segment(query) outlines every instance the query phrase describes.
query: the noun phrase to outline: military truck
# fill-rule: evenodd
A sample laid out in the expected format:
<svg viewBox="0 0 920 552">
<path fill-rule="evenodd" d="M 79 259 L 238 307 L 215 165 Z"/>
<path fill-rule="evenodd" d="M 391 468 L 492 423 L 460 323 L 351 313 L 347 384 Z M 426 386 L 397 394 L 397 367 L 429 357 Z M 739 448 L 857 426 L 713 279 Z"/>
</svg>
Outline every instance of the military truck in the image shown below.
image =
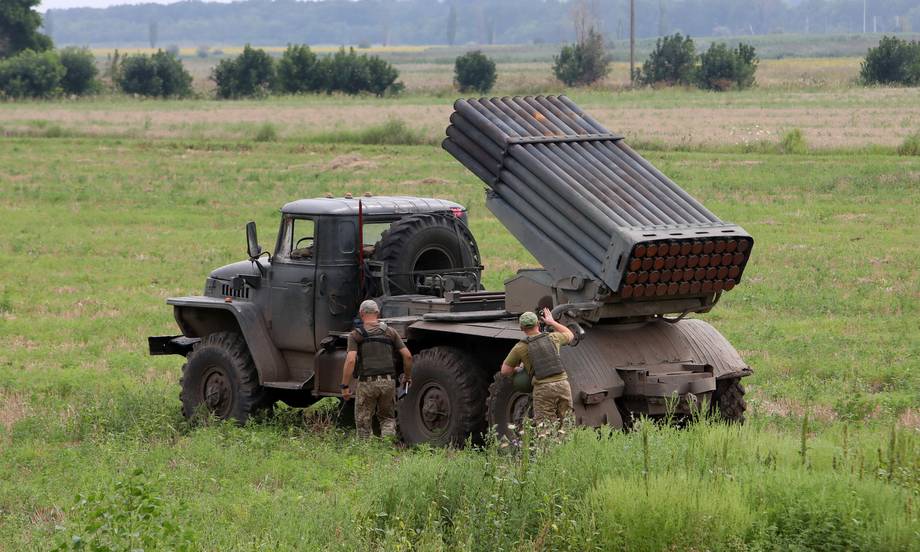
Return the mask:
<svg viewBox="0 0 920 552">
<path fill-rule="evenodd" d="M 182 335 L 149 337 L 150 354 L 183 354 L 180 400 L 186 417 L 205 409 L 217 417 L 241 420 L 280 401 L 302 408 L 324 397 L 339 397 L 347 335 L 354 327 L 357 304 L 369 297 L 380 303 L 383 320 L 401 335 L 415 357 L 412 386 L 398 404 L 399 433 L 407 443 L 457 444 L 492 427 L 504 434 L 532 412 L 531 394 L 497 373 L 505 355 L 523 336 L 516 321 L 521 312 L 547 307 L 576 334 L 576 341 L 562 352 L 572 386 L 576 423 L 589 426 L 627 427 L 638 415 L 686 414 L 706 403 L 728 421 L 742 421 L 745 408 L 741 379 L 752 371 L 728 341 L 712 326 L 688 315 L 708 312 L 724 294 L 739 283 L 754 241 L 741 227 L 722 221 L 564 96 L 457 100 L 443 147 L 487 184 L 486 206 L 543 266 L 519 271 L 500 291 L 483 290 L 480 252 L 464 206 L 442 199 L 364 195 L 296 200 L 283 206 L 275 246 L 264 252 L 253 221 L 246 225 L 248 259 L 213 270 L 206 280 L 203 295 L 167 299 Z"/>
</svg>

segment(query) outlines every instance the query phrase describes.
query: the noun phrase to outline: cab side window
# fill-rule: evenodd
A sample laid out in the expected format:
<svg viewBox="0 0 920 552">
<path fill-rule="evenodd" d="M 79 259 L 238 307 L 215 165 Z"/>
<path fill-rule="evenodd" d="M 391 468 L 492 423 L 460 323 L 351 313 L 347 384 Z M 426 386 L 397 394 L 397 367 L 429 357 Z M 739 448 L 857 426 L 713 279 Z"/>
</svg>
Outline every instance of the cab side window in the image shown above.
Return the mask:
<svg viewBox="0 0 920 552">
<path fill-rule="evenodd" d="M 310 219 L 293 219 L 292 224 L 290 252 L 290 259 L 299 261 L 312 260 L 315 258 L 316 249 L 315 236 L 315 228 L 314 221 Z"/>
</svg>

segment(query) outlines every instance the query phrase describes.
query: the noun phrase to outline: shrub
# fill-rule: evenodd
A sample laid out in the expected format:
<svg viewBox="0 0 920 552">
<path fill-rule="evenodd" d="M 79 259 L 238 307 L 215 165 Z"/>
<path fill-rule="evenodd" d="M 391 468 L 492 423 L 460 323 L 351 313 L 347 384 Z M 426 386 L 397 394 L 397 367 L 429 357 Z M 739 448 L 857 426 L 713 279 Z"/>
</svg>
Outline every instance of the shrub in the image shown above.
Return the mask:
<svg viewBox="0 0 920 552">
<path fill-rule="evenodd" d="M 365 92 L 371 92 L 379 96 L 399 93 L 404 86 L 396 81 L 399 73 L 392 65 L 376 56 L 370 57 L 365 54 L 359 56 L 352 47 L 347 51 L 342 48 L 331 56 L 323 58 L 320 63 L 320 69 L 324 82 L 323 88 L 327 93 L 340 92 L 353 95 Z"/>
<path fill-rule="evenodd" d="M 14 56 L 0 62 L 0 92 L 3 96 L 13 98 L 24 98 L 28 97 L 45 98 L 53 96 L 59 93 L 62 79 L 65 73 L 65 69 L 56 53 L 52 51 L 47 51 L 39 53 L 31 50 L 23 50 Z"/>
<path fill-rule="evenodd" d="M 648 85 L 657 83 L 688 85 L 692 82 L 696 59 L 695 44 L 689 36 L 684 37 L 679 33 L 657 39 L 655 48 L 643 65 L 639 75 L 639 82 Z"/>
<path fill-rule="evenodd" d="M 282 93 L 293 94 L 309 92 L 317 92 L 323 89 L 324 75 L 322 71 L 316 54 L 306 45 L 289 45 L 278 62 L 277 71 L 276 89 Z"/>
<path fill-rule="evenodd" d="M 700 88 L 722 91 L 733 88 L 744 89 L 753 85 L 758 60 L 753 46 L 741 43 L 734 49 L 729 49 L 725 43 L 713 43 L 708 50 L 700 55 L 700 65 L 697 75 L 697 83 Z"/>
<path fill-rule="evenodd" d="M 254 136 L 254 140 L 257 142 L 273 142 L 277 140 L 278 136 L 277 131 L 273 124 L 266 122 L 259 127 Z"/>
<path fill-rule="evenodd" d="M 805 154 L 808 150 L 807 145 L 802 132 L 799 128 L 794 128 L 783 135 L 780 144 L 781 153 L 792 154 Z"/>
<path fill-rule="evenodd" d="M 456 58 L 455 63 L 455 84 L 460 92 L 474 91 L 481 94 L 486 94 L 493 88 L 496 78 L 496 67 L 494 61 L 479 51 L 472 51 Z"/>
<path fill-rule="evenodd" d="M 202 58 L 207 58 L 210 52 L 210 47 L 206 45 L 201 45 L 196 49 L 196 53 L 197 57 Z"/>
<path fill-rule="evenodd" d="M 907 136 L 897 150 L 899 155 L 908 156 L 920 156 L 920 130 Z"/>
<path fill-rule="evenodd" d="M 175 55 L 160 50 L 149 56 L 143 54 L 126 57 L 120 64 L 116 78 L 119 87 L 124 93 L 155 97 L 184 97 L 191 94 L 191 84 L 192 78 Z"/>
<path fill-rule="evenodd" d="M 916 41 L 909 42 L 900 38 L 884 36 L 877 47 L 869 49 L 860 69 L 860 82 L 864 84 L 891 84 L 920 85 L 920 42 Z"/>
<path fill-rule="evenodd" d="M 223 98 L 260 97 L 266 95 L 273 86 L 275 79 L 275 71 L 274 62 L 270 55 L 261 49 L 253 49 L 247 44 L 241 54 L 235 58 L 221 60 L 212 72 L 211 78 L 217 85 L 217 96 Z"/>
<path fill-rule="evenodd" d="M 554 65 L 553 70 L 556 78 L 568 86 L 587 85 L 602 79 L 608 74 L 610 59 L 606 52 L 602 35 L 591 28 L 586 34 L 585 38 L 577 44 L 564 46 L 558 56 L 554 56 Z"/>
<path fill-rule="evenodd" d="M 60 50 L 59 54 L 60 60 L 66 71 L 61 82 L 61 86 L 64 93 L 69 94 L 82 95 L 98 90 L 99 84 L 96 79 L 98 71 L 93 54 L 87 49 L 70 47 Z"/>
</svg>

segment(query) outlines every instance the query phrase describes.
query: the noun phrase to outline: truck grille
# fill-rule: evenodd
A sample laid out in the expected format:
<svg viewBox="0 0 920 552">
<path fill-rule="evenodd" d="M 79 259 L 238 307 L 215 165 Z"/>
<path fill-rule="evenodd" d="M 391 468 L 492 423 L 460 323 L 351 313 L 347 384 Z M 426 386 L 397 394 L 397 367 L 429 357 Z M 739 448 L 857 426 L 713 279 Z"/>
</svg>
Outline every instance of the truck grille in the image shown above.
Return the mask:
<svg viewBox="0 0 920 552">
<path fill-rule="evenodd" d="M 221 284 L 221 294 L 225 297 L 231 297 L 249 299 L 249 288 L 244 286 L 243 288 L 237 290 L 232 288 L 229 284 Z"/>
</svg>

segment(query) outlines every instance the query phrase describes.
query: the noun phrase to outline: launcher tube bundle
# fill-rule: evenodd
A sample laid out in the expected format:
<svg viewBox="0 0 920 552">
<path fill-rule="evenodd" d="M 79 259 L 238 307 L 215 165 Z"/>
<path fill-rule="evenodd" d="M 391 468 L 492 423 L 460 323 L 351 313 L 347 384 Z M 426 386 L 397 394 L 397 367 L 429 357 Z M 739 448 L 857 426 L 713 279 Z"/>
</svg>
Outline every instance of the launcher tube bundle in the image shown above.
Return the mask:
<svg viewBox="0 0 920 552">
<path fill-rule="evenodd" d="M 622 136 L 611 133 L 563 95 L 529 97 L 457 100 L 443 147 L 489 186 L 487 206 L 557 281 L 578 278 L 600 282 L 599 292 L 607 302 L 657 301 L 661 312 L 672 312 L 668 302 L 697 297 L 707 306 L 740 281 L 754 241 L 740 226 L 724 222 L 623 142 Z"/>
</svg>

